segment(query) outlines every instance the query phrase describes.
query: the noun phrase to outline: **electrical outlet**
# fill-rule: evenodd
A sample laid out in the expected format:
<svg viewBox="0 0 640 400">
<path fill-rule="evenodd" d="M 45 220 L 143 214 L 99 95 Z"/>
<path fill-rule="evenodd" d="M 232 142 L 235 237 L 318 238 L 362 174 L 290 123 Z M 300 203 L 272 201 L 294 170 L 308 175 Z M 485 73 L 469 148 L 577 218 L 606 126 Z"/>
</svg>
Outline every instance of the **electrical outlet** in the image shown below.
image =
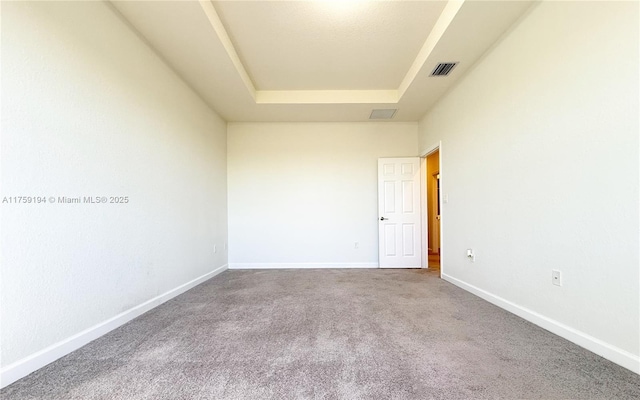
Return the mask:
<svg viewBox="0 0 640 400">
<path fill-rule="evenodd" d="M 217 251 L 217 247 L 214 243 L 213 250 L 213 252 L 216 253 Z"/>
<path fill-rule="evenodd" d="M 562 280 L 561 271 L 557 270 L 552 270 L 552 284 L 558 286 L 562 286 Z"/>
<path fill-rule="evenodd" d="M 467 249 L 466 254 L 467 258 L 472 262 L 475 262 L 475 254 L 473 249 Z"/>
<path fill-rule="evenodd" d="M 354 249 L 359 249 L 359 242 L 355 241 L 357 242 L 354 242 Z"/>
</svg>

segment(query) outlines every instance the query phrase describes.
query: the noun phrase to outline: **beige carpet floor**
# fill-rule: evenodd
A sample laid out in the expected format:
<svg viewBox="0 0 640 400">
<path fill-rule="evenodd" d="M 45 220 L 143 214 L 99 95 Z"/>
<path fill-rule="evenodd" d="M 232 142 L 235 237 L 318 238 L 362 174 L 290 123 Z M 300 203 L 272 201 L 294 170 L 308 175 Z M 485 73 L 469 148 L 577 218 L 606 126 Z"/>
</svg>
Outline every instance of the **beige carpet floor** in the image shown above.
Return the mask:
<svg viewBox="0 0 640 400">
<path fill-rule="evenodd" d="M 486 302 L 422 270 L 299 270 L 227 271 L 82 348 L 0 391 L 2 400 L 17 399 L 384 399 L 640 399 L 640 376 L 633 373 Z"/>
</svg>

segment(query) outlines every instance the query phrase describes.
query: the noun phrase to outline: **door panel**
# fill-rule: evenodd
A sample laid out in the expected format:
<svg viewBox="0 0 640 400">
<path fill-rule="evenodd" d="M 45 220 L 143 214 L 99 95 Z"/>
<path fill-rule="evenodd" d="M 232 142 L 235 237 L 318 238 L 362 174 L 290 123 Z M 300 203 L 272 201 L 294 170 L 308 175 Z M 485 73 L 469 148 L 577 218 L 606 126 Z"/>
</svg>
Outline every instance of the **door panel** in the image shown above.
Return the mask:
<svg viewBox="0 0 640 400">
<path fill-rule="evenodd" d="M 402 225 L 403 229 L 402 237 L 403 241 L 403 256 L 408 257 L 413 257 L 415 254 L 414 242 L 415 240 L 415 224 L 406 224 L 406 223 Z"/>
<path fill-rule="evenodd" d="M 402 189 L 403 211 L 405 213 L 414 213 L 414 207 L 413 209 L 414 204 L 413 200 L 414 196 L 414 191 L 413 182 L 404 180 L 402 183 Z"/>
<path fill-rule="evenodd" d="M 395 213 L 395 182 L 390 182 L 384 181 L 384 213 Z"/>
<path fill-rule="evenodd" d="M 384 225 L 384 255 L 387 257 L 396 257 L 396 228 L 395 224 L 390 224 L 388 223 Z"/>
<path fill-rule="evenodd" d="M 379 239 L 379 264 L 381 268 L 420 268 L 421 264 L 420 211 L 420 160 L 417 156 L 408 158 L 387 158 L 379 159 L 378 165 Z"/>
</svg>

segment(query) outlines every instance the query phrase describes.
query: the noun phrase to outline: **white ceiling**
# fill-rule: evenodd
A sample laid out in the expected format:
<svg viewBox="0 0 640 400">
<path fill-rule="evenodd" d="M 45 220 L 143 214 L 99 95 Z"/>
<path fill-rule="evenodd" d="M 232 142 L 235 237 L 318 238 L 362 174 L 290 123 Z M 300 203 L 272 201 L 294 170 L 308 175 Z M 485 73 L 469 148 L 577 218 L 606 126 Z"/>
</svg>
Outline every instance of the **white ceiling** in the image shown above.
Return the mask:
<svg viewBox="0 0 640 400">
<path fill-rule="evenodd" d="M 256 88 L 260 90 L 356 90 L 397 88 L 406 74 L 445 6 L 445 1 L 415 2 L 292 2 L 274 1 L 270 2 L 224 1 L 213 4 Z"/>
<path fill-rule="evenodd" d="M 321 1 L 208 1 L 177 0 L 173 1 L 111 1 L 116 9 L 149 44 L 206 102 L 228 121 L 365 121 L 374 108 L 398 108 L 393 121 L 417 121 L 527 10 L 534 1 L 367 1 L 363 0 Z M 428 76 L 439 62 L 460 62 L 448 77 Z"/>
</svg>

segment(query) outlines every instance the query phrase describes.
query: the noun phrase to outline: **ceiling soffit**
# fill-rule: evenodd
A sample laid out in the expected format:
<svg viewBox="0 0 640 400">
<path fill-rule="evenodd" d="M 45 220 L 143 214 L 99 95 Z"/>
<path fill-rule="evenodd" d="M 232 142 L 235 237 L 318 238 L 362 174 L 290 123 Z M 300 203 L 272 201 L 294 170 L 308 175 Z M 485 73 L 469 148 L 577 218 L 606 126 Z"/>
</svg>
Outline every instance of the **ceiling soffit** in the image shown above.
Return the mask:
<svg viewBox="0 0 640 400">
<path fill-rule="evenodd" d="M 450 1 L 443 5 L 440 13 L 429 26 L 428 33 L 417 34 L 418 39 L 413 38 L 412 55 L 394 66 L 395 72 L 386 69 L 388 76 L 378 85 L 361 85 L 334 84 L 326 77 L 336 77 L 330 73 L 321 80 L 321 74 L 307 79 L 313 86 L 299 82 L 288 83 L 281 77 L 269 78 L 269 68 L 258 72 L 251 70 L 260 58 L 244 60 L 256 55 L 242 54 L 245 44 L 236 45 L 231 34 L 239 34 L 226 28 L 217 9 L 219 3 L 208 0 L 136 1 L 123 1 L 111 0 L 106 4 L 147 43 L 165 63 L 214 110 L 227 121 L 263 122 L 270 121 L 312 122 L 317 121 L 367 121 L 372 109 L 398 109 L 393 121 L 417 121 L 518 21 L 536 2 L 527 0 L 509 1 Z M 460 62 L 447 77 L 431 77 L 431 73 L 439 62 Z M 404 1 L 371 1 L 375 3 L 404 3 Z M 265 0 L 260 2 L 251 1 L 243 7 L 273 0 Z M 304 41 L 297 42 L 294 37 L 292 43 L 299 48 Z M 279 59 L 276 54 L 271 57 L 284 63 L 292 60 Z M 291 6 L 297 2 L 280 2 Z M 381 66 L 371 66 L 372 71 Z M 272 78 L 272 83 L 264 82 Z M 366 62 L 361 68 L 367 68 Z"/>
<path fill-rule="evenodd" d="M 367 62 L 349 62 L 351 69 L 335 80 L 336 74 L 325 74 L 326 78 L 316 75 L 314 86 L 319 84 L 323 89 L 277 89 L 285 86 L 304 87 L 308 85 L 301 77 L 291 84 L 281 78 L 269 81 L 269 67 L 263 71 L 257 66 L 262 62 L 280 62 L 291 68 L 277 75 L 292 77 L 294 69 L 307 61 L 297 61 L 289 55 L 287 60 L 281 60 L 276 56 L 270 56 L 260 49 L 260 43 L 254 44 L 244 37 L 242 42 L 258 55 L 253 61 L 254 71 L 260 70 L 260 81 L 266 84 L 259 86 L 240 56 L 241 47 L 237 48 L 228 32 L 234 28 L 223 22 L 219 9 L 226 13 L 232 23 L 242 21 L 240 13 L 247 13 L 247 7 L 258 7 L 257 17 L 249 17 L 238 31 L 245 35 L 251 30 L 248 25 L 254 24 L 266 15 L 271 15 L 274 20 L 263 23 L 262 28 L 268 30 L 268 24 L 286 24 L 285 28 L 277 30 L 276 40 L 282 39 L 282 33 L 292 28 L 292 24 L 287 22 L 287 18 L 302 18 L 315 8 L 334 2 L 258 2 L 213 2 L 209 0 L 199 0 L 201 6 L 249 93 L 257 104 L 397 104 L 423 67 L 429 56 L 464 3 L 460 0 L 444 2 L 353 2 L 359 6 L 378 4 L 377 8 L 368 7 L 363 20 L 367 24 L 374 20 L 386 21 L 387 17 L 381 17 L 380 13 L 390 12 L 389 5 L 413 4 L 413 8 L 396 7 L 395 14 L 420 14 L 412 20 L 412 31 L 415 31 L 415 23 L 422 16 L 429 31 L 417 37 L 426 37 L 422 43 L 416 43 L 412 47 L 417 51 L 417 55 L 408 59 L 404 50 L 406 70 L 396 66 L 403 63 L 385 63 L 394 66 L 395 71 L 385 71 L 386 84 L 397 84 L 390 87 L 375 89 L 343 89 L 342 86 L 353 86 L 347 81 Z M 348 32 L 340 18 L 334 19 L 333 27 L 330 23 L 329 28 L 336 29 L 336 24 L 341 24 L 336 35 L 322 40 L 339 40 L 339 35 Z M 320 15 L 320 20 L 326 20 L 328 11 L 306 17 L 312 19 Z M 376 87 L 369 76 L 369 83 L 360 83 L 367 88 Z M 396 24 L 387 30 L 398 33 Z M 369 75 L 375 75 L 377 70 L 371 67 Z M 291 10 L 291 3 L 299 5 Z M 356 31 L 361 32 L 363 27 L 357 27 Z M 316 43 L 316 47 L 321 48 L 321 44 Z M 298 20 L 295 26 L 301 26 Z M 339 89 L 327 89 L 332 86 Z M 378 53 L 378 57 L 386 57 Z M 391 15 L 397 17 L 402 15 Z"/>
</svg>

